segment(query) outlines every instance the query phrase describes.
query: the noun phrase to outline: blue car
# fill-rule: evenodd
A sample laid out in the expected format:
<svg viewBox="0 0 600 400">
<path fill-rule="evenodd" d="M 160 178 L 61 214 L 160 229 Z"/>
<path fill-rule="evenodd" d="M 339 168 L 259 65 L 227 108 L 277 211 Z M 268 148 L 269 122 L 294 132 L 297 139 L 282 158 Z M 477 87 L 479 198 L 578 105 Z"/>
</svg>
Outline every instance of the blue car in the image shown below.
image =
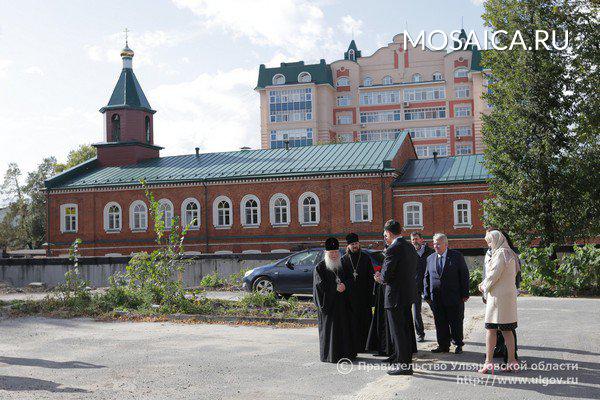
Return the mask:
<svg viewBox="0 0 600 400">
<path fill-rule="evenodd" d="M 273 263 L 251 269 L 245 273 L 242 286 L 244 290 L 251 291 L 255 291 L 264 294 L 274 292 L 278 295 L 285 297 L 294 294 L 312 294 L 314 268 L 323 259 L 324 253 L 324 249 L 320 248 L 315 248 L 295 253 Z M 380 270 L 383 257 L 382 252 L 377 250 L 363 250 L 370 256 L 375 271 Z M 339 251 L 344 254 L 345 248 Z"/>
</svg>

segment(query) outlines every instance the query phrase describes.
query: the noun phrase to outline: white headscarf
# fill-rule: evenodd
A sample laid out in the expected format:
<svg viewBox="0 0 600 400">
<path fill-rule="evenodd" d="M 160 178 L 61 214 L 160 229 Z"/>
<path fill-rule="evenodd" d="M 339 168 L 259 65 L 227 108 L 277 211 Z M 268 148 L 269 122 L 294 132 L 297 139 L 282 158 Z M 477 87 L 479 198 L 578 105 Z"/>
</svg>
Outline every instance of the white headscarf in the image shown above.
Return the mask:
<svg viewBox="0 0 600 400">
<path fill-rule="evenodd" d="M 504 235 L 500 231 L 496 230 L 492 230 L 487 233 L 485 239 L 490 243 L 492 254 L 492 258 L 497 256 L 503 255 L 506 262 L 508 262 L 512 259 L 517 259 L 516 255 L 510 247 Z"/>
</svg>

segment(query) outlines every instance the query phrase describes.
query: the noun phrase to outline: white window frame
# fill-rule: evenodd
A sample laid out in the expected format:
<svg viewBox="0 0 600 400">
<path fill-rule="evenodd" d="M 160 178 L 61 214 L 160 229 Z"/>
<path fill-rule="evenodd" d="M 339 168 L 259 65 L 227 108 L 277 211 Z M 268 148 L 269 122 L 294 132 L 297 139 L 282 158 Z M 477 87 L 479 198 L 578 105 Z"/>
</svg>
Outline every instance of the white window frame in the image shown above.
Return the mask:
<svg viewBox="0 0 600 400">
<path fill-rule="evenodd" d="M 392 85 L 394 83 L 392 77 L 389 75 L 387 75 L 382 78 L 382 85 Z"/>
<path fill-rule="evenodd" d="M 464 104 L 455 104 L 454 107 L 454 117 L 457 118 L 467 118 L 472 116 L 472 107 L 470 104 L 466 104 L 462 103 Z"/>
<path fill-rule="evenodd" d="M 468 68 L 462 67 L 460 67 L 454 70 L 454 77 L 457 78 L 461 78 L 468 77 L 468 72 L 469 72 Z"/>
<path fill-rule="evenodd" d="M 241 225 L 245 228 L 256 228 L 260 226 L 261 222 L 261 204 L 260 200 L 257 196 L 252 194 L 248 194 L 243 197 L 240 203 L 240 215 Z M 253 223 L 249 224 L 246 221 L 246 202 L 250 200 L 254 200 L 257 204 L 257 223 Z"/>
<path fill-rule="evenodd" d="M 186 199 L 182 202 L 181 209 L 181 223 L 183 227 L 187 226 L 188 222 L 186 219 L 187 212 L 187 208 L 188 204 L 195 204 L 197 207 L 197 211 L 196 209 L 197 214 L 195 223 L 189 226 L 189 230 L 199 230 L 201 223 L 201 209 L 200 202 L 195 198 L 191 197 Z"/>
<path fill-rule="evenodd" d="M 110 233 L 116 233 L 121 232 L 123 224 L 122 213 L 122 207 L 116 202 L 110 202 L 105 205 L 103 213 L 103 223 L 105 232 Z M 118 228 L 110 228 L 110 213 L 109 215 L 110 208 L 115 207 L 115 205 L 118 209 L 118 222 L 119 220 Z"/>
<path fill-rule="evenodd" d="M 214 199 L 213 204 L 213 226 L 217 229 L 230 229 L 233 224 L 234 213 L 233 212 L 233 204 L 230 198 L 226 196 L 219 196 Z M 219 214 L 218 205 L 222 202 L 227 202 L 229 205 L 229 224 L 225 224 L 221 225 L 219 223 Z"/>
<path fill-rule="evenodd" d="M 443 74 L 441 72 L 437 71 L 432 74 L 432 80 L 435 81 L 442 81 L 443 79 Z M 439 79 L 435 77 L 438 76 L 439 78 Z"/>
<path fill-rule="evenodd" d="M 269 202 L 270 222 L 273 227 L 282 227 L 289 226 L 291 220 L 290 216 L 291 208 L 291 204 L 289 198 L 285 194 L 281 193 L 277 193 L 272 195 Z M 275 201 L 281 198 L 286 201 L 286 221 L 284 222 L 276 223 L 275 212 Z"/>
<path fill-rule="evenodd" d="M 472 228 L 472 214 L 471 201 L 463 199 L 459 200 L 455 200 L 453 203 L 454 217 L 454 229 L 461 228 Z M 466 216 L 468 221 L 459 224 L 459 213 L 458 206 L 460 205 L 467 205 L 467 212 Z"/>
<path fill-rule="evenodd" d="M 349 87 L 350 85 L 350 80 L 349 78 L 344 76 L 337 79 L 336 83 L 336 87 Z M 347 82 L 347 84 L 342 84 L 342 82 Z"/>
<path fill-rule="evenodd" d="M 422 75 L 418 73 L 414 73 L 411 78 L 411 82 L 416 83 L 423 82 Z"/>
<path fill-rule="evenodd" d="M 467 99 L 471 97 L 471 91 L 469 86 L 467 85 L 459 85 L 461 86 L 457 86 L 454 88 L 455 94 L 455 98 L 460 99 Z"/>
<path fill-rule="evenodd" d="M 455 155 L 459 156 L 462 155 L 469 155 L 473 154 L 473 151 L 472 144 L 468 143 L 457 143 L 455 149 Z"/>
<path fill-rule="evenodd" d="M 373 84 L 373 79 L 370 77 L 368 76 L 364 78 L 363 82 L 363 86 L 368 87 L 372 86 Z"/>
<path fill-rule="evenodd" d="M 404 228 L 419 229 L 423 229 L 423 204 L 420 202 L 407 202 L 403 204 L 403 218 Z M 408 208 L 412 206 L 418 206 L 419 208 L 417 212 L 418 218 L 419 219 L 418 224 L 408 224 L 408 215 L 409 211 Z M 410 211 L 413 213 L 416 211 Z M 414 221 L 414 215 L 413 218 Z"/>
<path fill-rule="evenodd" d="M 472 127 L 468 125 L 461 125 L 455 127 L 455 137 L 459 138 L 460 137 L 471 137 L 472 135 Z M 468 133 L 461 132 L 462 129 L 468 129 Z"/>
<path fill-rule="evenodd" d="M 148 227 L 148 206 L 144 201 L 140 200 L 136 200 L 130 204 L 129 211 L 129 216 L 130 228 L 132 232 L 145 232 Z M 143 205 L 144 209 L 144 225 L 136 228 L 134 225 L 135 220 L 134 219 L 134 210 L 137 205 Z"/>
<path fill-rule="evenodd" d="M 297 80 L 300 83 L 309 83 L 312 81 L 312 77 L 311 74 L 305 71 L 303 71 L 298 75 Z M 308 77 L 308 80 L 304 79 L 303 81 L 303 77 Z"/>
<path fill-rule="evenodd" d="M 347 95 L 341 95 L 343 96 L 338 96 L 336 99 L 337 106 L 344 107 L 351 106 L 352 101 L 351 96 Z"/>
<path fill-rule="evenodd" d="M 286 80 L 284 75 L 282 74 L 277 74 L 273 76 L 272 80 L 272 84 L 275 85 L 281 85 L 285 84 Z M 279 78 L 282 78 L 282 82 L 277 82 Z"/>
<path fill-rule="evenodd" d="M 351 125 L 353 121 L 352 120 L 352 115 L 345 114 L 339 115 L 339 113 L 336 117 L 336 125 Z"/>
<path fill-rule="evenodd" d="M 350 192 L 350 221 L 353 223 L 368 222 L 372 222 L 373 218 L 373 211 L 372 194 L 371 190 L 354 190 Z M 368 218 L 365 220 L 362 219 L 358 220 L 355 211 L 356 204 L 355 201 L 355 195 L 367 195 Z"/>
<path fill-rule="evenodd" d="M 175 218 L 174 207 L 173 203 L 169 199 L 163 198 L 158 201 L 158 209 L 160 218 L 164 220 L 164 229 L 169 230 L 172 228 L 173 222 L 174 217 Z M 165 211 L 168 211 L 163 209 L 165 206 L 170 208 L 170 216 L 165 215 Z"/>
<path fill-rule="evenodd" d="M 314 226 L 320 224 L 320 201 L 318 196 L 313 192 L 305 192 L 299 197 L 298 202 L 298 219 L 301 226 Z M 316 221 L 306 221 L 304 218 L 304 209 L 305 205 L 303 203 L 306 198 L 311 197 L 315 200 Z"/>
<path fill-rule="evenodd" d="M 78 205 L 74 203 L 68 203 L 60 205 L 60 227 L 61 233 L 78 233 Z M 67 229 L 65 218 L 66 218 L 66 210 L 69 208 L 75 208 L 75 214 L 74 221 L 75 229 Z"/>
<path fill-rule="evenodd" d="M 355 61 L 356 59 L 355 55 L 355 51 L 352 49 L 351 48 L 348 52 L 348 56 L 349 60 Z"/>
</svg>

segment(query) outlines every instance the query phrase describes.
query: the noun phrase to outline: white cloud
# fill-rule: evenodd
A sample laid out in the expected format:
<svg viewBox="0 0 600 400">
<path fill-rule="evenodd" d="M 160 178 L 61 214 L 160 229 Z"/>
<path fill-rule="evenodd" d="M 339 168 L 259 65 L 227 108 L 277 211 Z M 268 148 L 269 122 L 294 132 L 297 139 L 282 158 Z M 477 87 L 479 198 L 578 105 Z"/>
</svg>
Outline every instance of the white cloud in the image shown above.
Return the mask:
<svg viewBox="0 0 600 400">
<path fill-rule="evenodd" d="M 0 79 L 4 78 L 8 76 L 8 71 L 9 67 L 12 63 L 12 61 L 3 59 L 0 59 Z"/>
<path fill-rule="evenodd" d="M 281 49 L 291 58 L 313 60 L 332 54 L 337 54 L 343 46 L 336 42 L 333 28 L 327 25 L 322 9 L 316 4 L 303 0 L 280 0 L 276 1 L 266 0 L 172 0 L 179 8 L 188 9 L 200 18 L 203 25 L 208 30 L 219 29 L 231 35 L 235 38 L 246 38 L 256 45 L 276 47 Z"/>
<path fill-rule="evenodd" d="M 362 34 L 361 26 L 362 27 L 364 21 L 354 19 L 351 15 L 347 15 L 342 17 L 342 21 L 339 26 L 342 31 L 346 33 L 354 36 L 358 36 Z"/>
<path fill-rule="evenodd" d="M 45 75 L 44 71 L 38 66 L 31 66 L 27 68 L 26 67 L 25 72 L 28 74 L 43 76 Z"/>
<path fill-rule="evenodd" d="M 192 154 L 195 147 L 201 147 L 202 151 L 231 151 L 243 146 L 260 147 L 260 111 L 258 95 L 252 90 L 256 83 L 257 69 L 238 69 L 212 74 L 203 73 L 191 82 L 162 85 L 148 92 L 148 97 L 158 111 L 155 117 L 156 145 L 167 145 L 164 154 Z"/>
</svg>

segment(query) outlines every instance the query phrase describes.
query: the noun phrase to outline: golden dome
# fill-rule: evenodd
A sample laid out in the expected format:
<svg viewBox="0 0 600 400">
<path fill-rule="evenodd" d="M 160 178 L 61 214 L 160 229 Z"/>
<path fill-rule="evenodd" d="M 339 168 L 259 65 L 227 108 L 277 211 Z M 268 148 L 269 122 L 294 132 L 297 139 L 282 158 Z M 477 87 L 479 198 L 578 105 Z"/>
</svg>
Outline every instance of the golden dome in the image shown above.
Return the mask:
<svg viewBox="0 0 600 400">
<path fill-rule="evenodd" d="M 120 54 L 122 58 L 128 57 L 131 58 L 134 56 L 134 51 L 129 48 L 127 43 L 124 48 L 122 50 Z"/>
</svg>

